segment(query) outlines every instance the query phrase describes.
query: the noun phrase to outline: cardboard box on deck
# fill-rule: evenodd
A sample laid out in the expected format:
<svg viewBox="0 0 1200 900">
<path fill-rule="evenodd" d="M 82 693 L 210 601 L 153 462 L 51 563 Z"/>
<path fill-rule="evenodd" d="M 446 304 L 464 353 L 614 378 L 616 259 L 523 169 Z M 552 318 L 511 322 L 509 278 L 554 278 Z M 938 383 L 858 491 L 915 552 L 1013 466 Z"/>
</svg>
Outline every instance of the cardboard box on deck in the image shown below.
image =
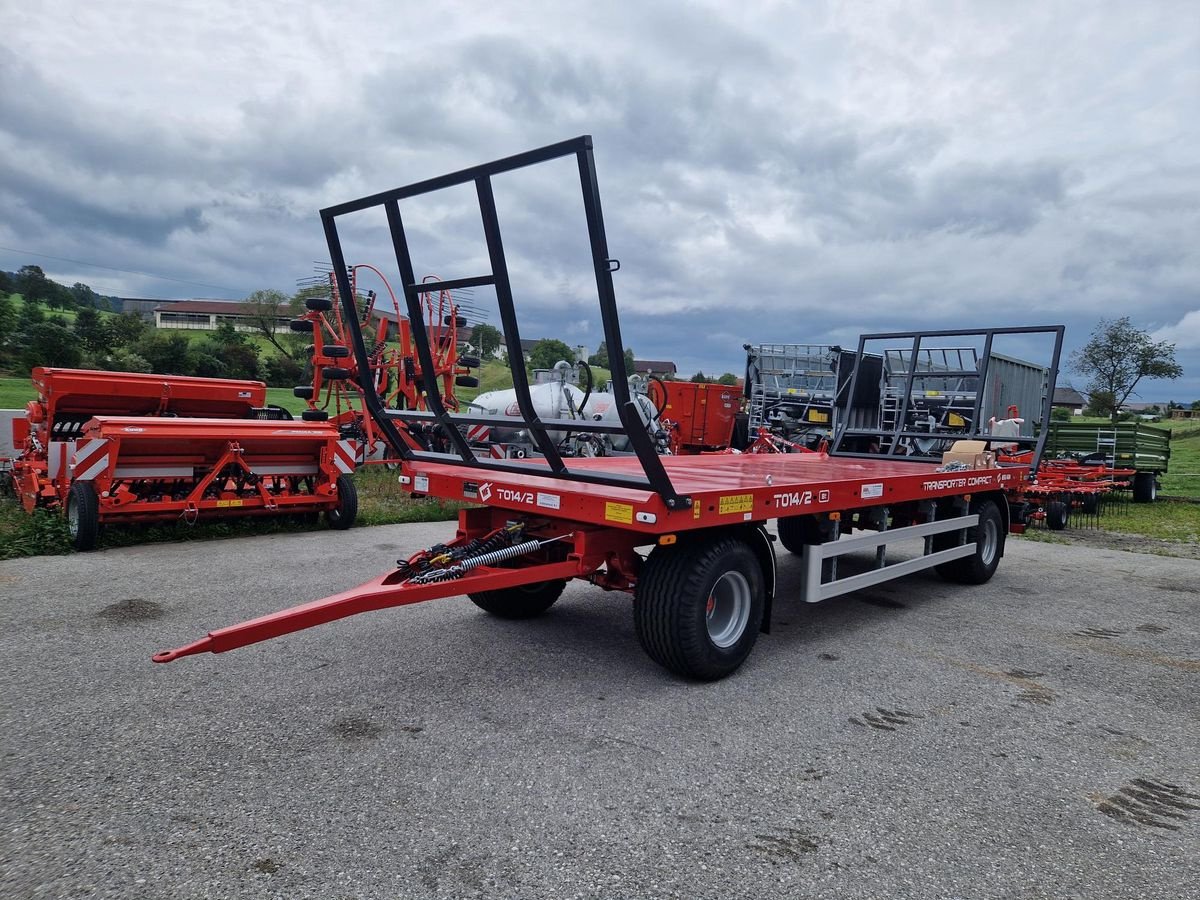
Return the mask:
<svg viewBox="0 0 1200 900">
<path fill-rule="evenodd" d="M 943 453 L 942 466 L 952 462 L 967 464 L 971 469 L 995 468 L 995 453 L 986 449 L 987 442 L 979 440 L 959 440 L 954 443 L 950 450 Z"/>
</svg>

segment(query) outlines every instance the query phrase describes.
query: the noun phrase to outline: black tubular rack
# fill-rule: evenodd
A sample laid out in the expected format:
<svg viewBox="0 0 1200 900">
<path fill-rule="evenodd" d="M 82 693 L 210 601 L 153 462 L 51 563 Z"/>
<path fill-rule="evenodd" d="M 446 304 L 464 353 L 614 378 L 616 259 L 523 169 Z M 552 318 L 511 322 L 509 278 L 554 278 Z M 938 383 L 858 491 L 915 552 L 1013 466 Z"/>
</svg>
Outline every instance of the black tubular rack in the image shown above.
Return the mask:
<svg viewBox="0 0 1200 900">
<path fill-rule="evenodd" d="M 619 264 L 609 258 L 590 135 L 584 136 L 323 209 L 321 215 L 335 277 L 358 367 L 365 405 L 390 444 L 405 460 L 421 460 L 627 488 L 647 489 L 659 494 L 669 509 L 689 508 L 691 499 L 676 493 L 630 394 L 612 278 Z M 512 361 L 524 359 L 492 182 L 494 176 L 569 156 L 576 157 L 604 333 L 620 425 L 578 419 L 544 421 L 535 414 L 525 369 L 518 363 L 511 367 L 520 417 L 451 413 L 445 408 L 438 386 L 420 305 L 421 294 L 472 287 L 492 286 L 496 293 L 506 349 Z M 336 223 L 337 217 L 377 207 L 384 207 L 422 373 L 428 411 L 387 409 L 370 382 L 368 361 Z M 416 278 L 399 202 L 463 184 L 474 184 L 492 273 L 419 284 Z M 548 433 L 547 425 L 579 433 L 626 434 L 642 468 L 642 476 L 569 466 Z M 516 462 L 475 455 L 458 425 L 515 426 L 526 427 L 544 460 Z M 393 420 L 439 426 L 456 452 L 446 453 L 413 450 L 401 437 Z"/>
<path fill-rule="evenodd" d="M 899 452 L 902 438 L 922 439 L 941 437 L 965 440 L 981 440 L 991 444 L 1015 444 L 1023 448 L 1034 447 L 1032 471 L 1036 472 L 1044 451 L 1065 330 L 1063 325 L 967 329 L 864 334 L 860 336 L 847 394 L 850 399 L 855 397 L 868 342 L 889 341 L 904 342 L 908 353 L 904 387 L 900 395 L 900 406 L 892 427 L 851 425 L 847 414 L 836 429 L 833 444 L 833 455 L 879 459 L 881 455 L 905 459 Z M 987 433 L 981 420 L 994 338 L 1000 335 L 1053 335 L 1053 351 L 1045 369 L 1045 386 L 1039 411 L 1041 425 L 1036 436 L 1000 436 Z M 949 434 L 906 429 L 915 379 L 930 376 L 941 378 L 960 377 L 974 379 L 976 386 L 968 428 Z M 919 371 L 919 360 L 922 352 L 929 349 L 928 341 L 938 338 L 983 338 L 982 352 L 974 370 L 939 370 Z M 865 453 L 846 450 L 847 438 L 870 436 L 881 438 L 881 452 Z M 914 458 L 913 461 L 928 462 L 928 459 Z M 881 382 L 880 397 L 885 392 Z"/>
</svg>

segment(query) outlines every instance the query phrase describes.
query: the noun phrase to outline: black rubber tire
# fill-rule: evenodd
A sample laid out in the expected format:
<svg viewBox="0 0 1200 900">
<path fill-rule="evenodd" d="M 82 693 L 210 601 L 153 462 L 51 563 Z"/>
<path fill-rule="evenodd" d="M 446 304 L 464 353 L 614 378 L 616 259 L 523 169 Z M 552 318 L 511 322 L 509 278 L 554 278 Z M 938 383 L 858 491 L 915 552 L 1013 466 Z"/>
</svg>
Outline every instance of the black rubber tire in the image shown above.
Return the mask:
<svg viewBox="0 0 1200 900">
<path fill-rule="evenodd" d="M 1095 514 L 1099 507 L 1099 496 L 1094 493 L 1083 493 L 1079 495 L 1079 507 L 1082 513 L 1089 515 Z"/>
<path fill-rule="evenodd" d="M 1068 505 L 1061 501 L 1051 501 L 1046 504 L 1044 511 L 1045 513 L 1045 522 L 1048 529 L 1054 531 L 1060 531 L 1065 529 L 1069 523 L 1070 509 Z"/>
<path fill-rule="evenodd" d="M 979 585 L 991 579 L 1002 557 L 1006 535 L 1003 517 L 995 502 L 989 499 L 971 503 L 971 512 L 979 515 L 979 524 L 966 530 L 966 543 L 976 543 L 975 554 L 936 566 L 935 570 L 945 580 L 958 583 Z M 945 549 L 955 545 L 952 541 L 943 546 L 942 542 L 935 542 L 935 549 Z M 944 537 L 952 539 L 956 536 L 951 534 Z"/>
<path fill-rule="evenodd" d="M 350 348 L 346 346 L 334 344 L 328 344 L 323 346 L 322 351 L 322 355 L 327 358 L 349 358 L 351 354 Z"/>
<path fill-rule="evenodd" d="M 301 416 L 302 420 L 312 422 L 320 422 L 328 420 L 329 414 L 324 410 L 307 409 L 302 412 Z"/>
<path fill-rule="evenodd" d="M 311 297 L 305 299 L 304 303 L 306 308 L 311 311 L 323 312 L 330 311 L 333 307 L 333 303 L 330 298 L 322 297 Z"/>
<path fill-rule="evenodd" d="M 74 549 L 85 552 L 93 550 L 97 546 L 100 531 L 98 498 L 94 486 L 90 481 L 85 482 L 77 481 L 70 486 L 67 501 L 67 513 L 68 525 Z"/>
<path fill-rule="evenodd" d="M 549 609 L 560 597 L 566 585 L 565 580 L 554 580 L 492 591 L 468 594 L 469 599 L 481 609 L 496 617 L 511 620 L 522 620 L 539 616 Z"/>
<path fill-rule="evenodd" d="M 1134 503 L 1146 503 L 1155 502 L 1157 495 L 1157 489 L 1156 472 L 1137 472 L 1134 476 L 1132 483 L 1132 498 Z"/>
<path fill-rule="evenodd" d="M 457 361 L 457 365 L 466 368 L 480 368 L 481 364 L 481 360 L 477 357 L 469 356 L 461 356 Z"/>
<path fill-rule="evenodd" d="M 296 319 L 289 322 L 289 327 L 292 331 L 300 333 L 312 333 L 314 330 L 314 324 L 312 320 L 306 319 Z"/>
<path fill-rule="evenodd" d="M 331 366 L 322 368 L 322 378 L 326 380 L 345 380 L 351 377 L 351 372 L 348 368 Z"/>
<path fill-rule="evenodd" d="M 467 326 L 467 322 L 466 318 L 460 315 L 455 317 L 448 315 L 444 316 L 444 324 L 449 325 L 454 324 L 456 328 L 464 328 Z"/>
<path fill-rule="evenodd" d="M 312 385 L 301 385 L 293 387 L 293 395 L 300 399 L 308 400 L 313 398 L 314 394 L 314 389 Z"/>
<path fill-rule="evenodd" d="M 802 555 L 806 544 L 820 543 L 815 521 L 812 517 L 805 515 L 782 517 L 777 520 L 777 530 L 780 542 L 791 554 Z"/>
<path fill-rule="evenodd" d="M 345 530 L 352 527 L 357 516 L 358 504 L 357 492 L 352 478 L 346 474 L 341 474 L 336 481 L 338 503 L 336 507 L 326 511 L 325 515 L 328 526 L 334 530 Z"/>
<path fill-rule="evenodd" d="M 455 386 L 467 388 L 478 388 L 480 383 L 478 377 L 467 375 L 458 375 L 455 379 Z"/>
<path fill-rule="evenodd" d="M 758 558 L 748 542 L 736 536 L 703 535 L 676 544 L 656 547 L 648 558 L 638 583 L 633 606 L 635 628 L 639 642 L 651 659 L 676 674 L 693 679 L 712 681 L 729 675 L 743 663 L 755 644 L 763 620 L 765 601 L 764 578 Z M 734 572 L 740 575 L 749 591 L 749 610 L 743 627 L 729 647 L 718 646 L 709 634 L 707 617 L 714 590 L 721 579 Z"/>
</svg>

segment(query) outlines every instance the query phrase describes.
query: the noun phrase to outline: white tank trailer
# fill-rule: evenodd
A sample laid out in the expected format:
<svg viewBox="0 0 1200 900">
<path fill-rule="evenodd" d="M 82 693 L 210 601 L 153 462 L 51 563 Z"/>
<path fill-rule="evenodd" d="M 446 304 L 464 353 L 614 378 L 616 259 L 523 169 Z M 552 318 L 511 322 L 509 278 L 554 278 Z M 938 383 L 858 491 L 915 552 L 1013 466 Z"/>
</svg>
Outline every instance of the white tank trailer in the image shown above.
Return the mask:
<svg viewBox="0 0 1200 900">
<path fill-rule="evenodd" d="M 586 390 L 571 383 L 567 376 L 571 367 L 567 362 L 559 362 L 554 370 L 560 377 L 530 387 L 530 396 L 536 414 L 543 420 L 581 419 L 619 424 L 620 420 L 615 396 L 609 392 L 595 391 L 588 395 Z M 484 392 L 469 404 L 472 411 L 487 415 L 520 416 L 515 389 Z M 490 430 L 490 442 L 508 444 L 530 443 L 531 437 L 518 422 L 511 428 L 494 426 Z M 653 402 L 643 394 L 633 393 L 632 398 L 637 405 L 642 422 L 654 438 L 661 430 Z M 603 435 L 605 449 L 621 453 L 629 449 L 628 437 L 622 434 Z M 549 430 L 548 435 L 556 444 L 568 437 L 568 430 Z"/>
</svg>

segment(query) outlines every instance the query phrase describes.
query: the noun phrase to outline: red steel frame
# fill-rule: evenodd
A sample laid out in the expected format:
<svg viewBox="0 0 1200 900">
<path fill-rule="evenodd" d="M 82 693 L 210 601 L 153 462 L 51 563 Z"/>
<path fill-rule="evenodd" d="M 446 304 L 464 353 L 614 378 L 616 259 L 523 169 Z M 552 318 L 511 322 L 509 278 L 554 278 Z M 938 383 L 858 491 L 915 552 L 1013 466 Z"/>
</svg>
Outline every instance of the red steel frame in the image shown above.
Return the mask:
<svg viewBox="0 0 1200 900">
<path fill-rule="evenodd" d="M 655 492 L 421 462 L 403 464 L 399 478 L 419 495 L 483 502 L 489 506 L 462 510 L 454 546 L 489 533 L 505 521 L 519 519 L 529 523 L 532 535 L 548 538 L 564 537 L 565 560 L 544 553 L 521 558 L 519 568 L 482 567 L 459 579 L 416 585 L 396 570 L 351 590 L 213 632 L 196 642 L 154 655 L 156 663 L 204 652 L 224 652 L 363 612 L 556 579 L 583 578 L 611 590 L 633 590 L 641 560 L 636 548 L 675 541 L 681 532 L 718 527 L 753 527 L 783 515 L 810 514 L 835 518 L 855 510 L 985 494 L 999 496 L 1028 477 L 1028 465 L 945 473 L 935 465 L 891 460 L 840 459 L 823 453 L 686 456 L 663 458 L 673 481 L 694 500 L 691 509 L 670 511 Z M 637 463 L 629 458 L 606 457 L 574 461 L 578 464 L 620 471 Z"/>
</svg>

